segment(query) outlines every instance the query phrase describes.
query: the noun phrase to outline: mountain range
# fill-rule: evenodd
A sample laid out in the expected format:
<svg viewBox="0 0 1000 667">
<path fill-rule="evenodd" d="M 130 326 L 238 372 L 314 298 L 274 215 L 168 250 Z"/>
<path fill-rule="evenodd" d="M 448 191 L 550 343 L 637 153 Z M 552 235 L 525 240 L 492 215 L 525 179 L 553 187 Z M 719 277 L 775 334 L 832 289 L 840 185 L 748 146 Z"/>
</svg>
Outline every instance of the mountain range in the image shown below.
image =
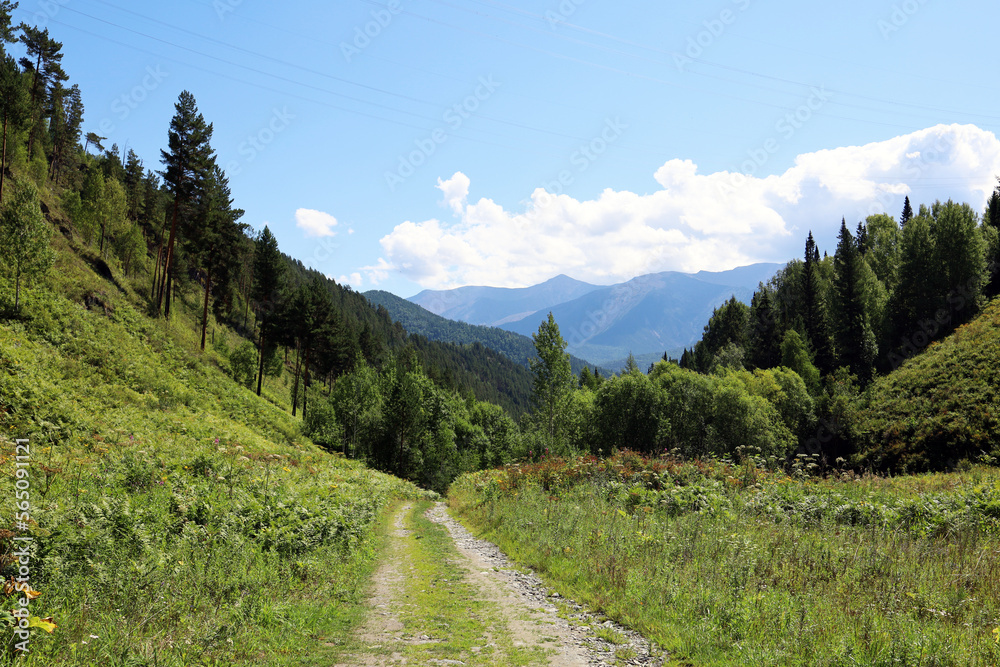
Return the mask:
<svg viewBox="0 0 1000 667">
<path fill-rule="evenodd" d="M 435 314 L 416 304 L 388 292 L 373 289 L 363 294 L 373 306 L 386 308 L 392 320 L 399 322 L 408 333 L 424 337 L 430 340 L 456 344 L 462 346 L 480 344 L 502 354 L 518 364 L 527 368 L 530 359 L 537 358 L 533 340 L 527 336 L 500 328 L 455 321 Z M 594 366 L 588 362 L 570 354 L 571 368 L 574 374 L 579 374 L 585 366 Z M 603 375 L 609 375 L 609 368 L 596 368 Z"/>
<path fill-rule="evenodd" d="M 774 275 L 784 265 L 761 263 L 725 271 L 693 273 L 667 272 L 644 275 L 622 283 L 606 286 L 594 285 L 561 275 L 535 286 L 523 288 L 503 288 L 471 286 L 447 290 L 427 290 L 407 299 L 435 314 L 474 325 L 494 326 L 527 336 L 537 331 L 539 325 L 551 311 L 569 345 L 567 351 L 592 363 L 614 368 L 630 353 L 639 356 L 676 351 L 691 345 L 699 339 L 714 309 L 732 297 L 748 303 L 756 287 Z"/>
</svg>

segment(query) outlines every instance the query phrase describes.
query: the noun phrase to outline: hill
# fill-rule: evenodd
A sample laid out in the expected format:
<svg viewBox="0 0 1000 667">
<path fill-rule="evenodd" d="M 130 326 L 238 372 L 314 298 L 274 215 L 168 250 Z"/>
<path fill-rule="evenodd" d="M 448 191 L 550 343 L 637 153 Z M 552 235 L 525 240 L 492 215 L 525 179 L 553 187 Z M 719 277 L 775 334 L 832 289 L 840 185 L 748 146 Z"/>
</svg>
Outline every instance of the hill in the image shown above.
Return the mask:
<svg viewBox="0 0 1000 667">
<path fill-rule="evenodd" d="M 982 314 L 941 341 L 931 344 L 920 354 L 906 361 L 890 375 L 877 379 L 870 391 L 867 407 L 860 416 L 858 427 L 860 444 L 859 464 L 885 469 L 912 471 L 952 469 L 962 460 L 974 460 L 985 455 L 996 461 L 1000 454 L 997 436 L 1000 431 L 1000 338 L 1000 299 L 994 299 Z"/>
<path fill-rule="evenodd" d="M 465 346 L 479 344 L 501 353 L 515 363 L 527 368 L 529 359 L 537 358 L 533 340 L 529 337 L 499 328 L 450 320 L 435 314 L 416 304 L 385 291 L 374 290 L 363 293 L 374 307 L 383 307 L 388 311 L 392 319 L 400 323 L 408 332 L 425 337 L 430 340 Z M 586 365 L 594 369 L 593 364 L 571 355 L 570 360 L 573 373 L 578 375 Z M 609 373 L 604 369 L 597 369 L 605 376 Z"/>
<path fill-rule="evenodd" d="M 521 415 L 531 407 L 531 377 L 522 365 L 514 362 L 503 352 L 474 340 L 439 340 L 419 330 L 411 329 L 409 325 L 420 325 L 418 318 L 403 323 L 379 303 L 373 306 L 365 295 L 338 283 L 319 272 L 304 266 L 299 260 L 284 255 L 292 285 L 306 285 L 313 280 L 321 284 L 333 303 L 342 349 L 339 354 L 349 360 L 360 353 L 376 364 L 381 364 L 389 353 L 405 356 L 413 352 L 429 377 L 442 386 L 463 393 L 470 393 L 479 400 L 495 403 L 515 415 Z"/>
<path fill-rule="evenodd" d="M 15 453 L 27 462 L 29 528 L 18 537 L 30 537 L 30 585 L 42 594 L 29 605 L 34 624 L 50 616 L 56 628 L 34 627 L 30 638 L 31 664 L 189 664 L 192 655 L 221 664 L 256 663 L 260 655 L 319 652 L 324 641 L 347 636 L 364 602 L 361 591 L 371 569 L 381 514 L 397 499 L 427 496 L 413 485 L 323 451 L 305 438 L 278 390 L 288 376 L 270 381 L 264 399 L 230 379 L 223 347 L 234 347 L 240 338 L 223 327 L 215 330 L 216 345 L 200 352 L 196 301 L 177 300 L 172 322 L 146 318 L 134 283 L 112 268 L 110 280 L 92 271 L 96 255 L 56 234 L 56 265 L 45 286 L 22 291 L 22 309 L 12 315 L 12 283 L 0 278 L 0 466 L 9 486 L 3 497 L 3 512 L 14 516 Z M 17 532 L 0 530 L 0 553 L 6 578 Z M 17 605 L 8 594 L 5 610 Z"/>
</svg>

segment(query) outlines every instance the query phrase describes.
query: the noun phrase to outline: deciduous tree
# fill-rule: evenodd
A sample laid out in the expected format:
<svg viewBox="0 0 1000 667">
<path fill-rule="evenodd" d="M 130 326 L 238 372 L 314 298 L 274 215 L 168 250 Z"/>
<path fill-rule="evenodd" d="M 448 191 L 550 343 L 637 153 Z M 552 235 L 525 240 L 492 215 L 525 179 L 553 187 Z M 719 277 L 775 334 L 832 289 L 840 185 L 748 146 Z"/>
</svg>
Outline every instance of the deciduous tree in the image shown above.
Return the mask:
<svg viewBox="0 0 1000 667">
<path fill-rule="evenodd" d="M 15 282 L 15 310 L 20 308 L 20 289 L 23 280 L 35 278 L 44 274 L 53 264 L 54 254 L 50 246 L 52 229 L 42 214 L 34 185 L 28 181 L 19 179 L 14 182 L 13 192 L 7 203 L 0 211 L 0 269 L 12 276 Z"/>
</svg>

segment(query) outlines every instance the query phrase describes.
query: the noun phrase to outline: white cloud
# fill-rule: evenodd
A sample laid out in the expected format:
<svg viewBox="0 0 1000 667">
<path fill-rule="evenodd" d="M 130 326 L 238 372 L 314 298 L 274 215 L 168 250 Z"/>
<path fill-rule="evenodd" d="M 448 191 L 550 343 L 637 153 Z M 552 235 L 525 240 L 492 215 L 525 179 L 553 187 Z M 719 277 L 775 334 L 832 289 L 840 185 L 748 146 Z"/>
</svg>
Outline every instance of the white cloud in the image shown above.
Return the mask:
<svg viewBox="0 0 1000 667">
<path fill-rule="evenodd" d="M 335 281 L 342 285 L 349 285 L 356 290 L 363 285 L 363 280 L 362 275 L 358 272 L 353 272 L 349 275 L 342 275 Z"/>
<path fill-rule="evenodd" d="M 339 224 L 335 217 L 323 212 L 315 210 L 300 208 L 295 212 L 296 226 L 304 231 L 307 237 L 326 237 L 333 236 L 337 233 L 333 229 Z"/>
<path fill-rule="evenodd" d="M 800 254 L 807 230 L 813 229 L 821 246 L 832 240 L 843 216 L 852 224 L 875 212 L 900 213 L 905 194 L 916 205 L 950 197 L 981 209 L 1000 172 L 1000 142 L 994 134 L 970 125 L 941 125 L 884 141 L 802 154 L 786 172 L 761 178 L 728 172 L 699 174 L 694 161 L 677 159 L 666 162 L 653 176 L 661 188 L 645 195 L 607 189 L 596 199 L 584 201 L 535 189 L 526 211 L 508 211 L 488 197 L 468 205 L 469 179 L 460 172 L 437 183 L 446 203 L 459 218 L 454 223 L 404 221 L 380 241 L 386 256 L 376 266 L 364 268 L 372 282 L 392 269 L 430 289 L 469 285 L 523 286 L 538 283 L 560 273 L 597 283 L 610 283 L 657 271 L 723 270 L 760 261 L 783 261 Z"/>
<path fill-rule="evenodd" d="M 438 177 L 437 186 L 444 194 L 444 198 L 441 204 L 449 206 L 456 215 L 461 215 L 465 206 L 471 182 L 468 176 L 461 172 L 456 172 L 452 178 L 446 181 Z"/>
<path fill-rule="evenodd" d="M 379 258 L 378 262 L 374 265 L 361 267 L 360 271 L 364 272 L 369 282 L 376 286 L 383 281 L 388 279 L 390 271 L 394 270 L 394 267 L 387 263 L 384 258 Z M 358 274 L 360 279 L 360 274 Z"/>
</svg>

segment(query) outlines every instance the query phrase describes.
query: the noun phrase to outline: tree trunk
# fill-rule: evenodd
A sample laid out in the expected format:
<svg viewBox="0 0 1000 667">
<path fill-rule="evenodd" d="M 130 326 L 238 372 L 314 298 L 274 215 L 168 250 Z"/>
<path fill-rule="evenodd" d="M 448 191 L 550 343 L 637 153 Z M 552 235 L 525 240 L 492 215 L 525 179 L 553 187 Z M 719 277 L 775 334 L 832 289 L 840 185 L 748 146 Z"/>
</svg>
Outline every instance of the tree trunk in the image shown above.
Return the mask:
<svg viewBox="0 0 1000 667">
<path fill-rule="evenodd" d="M 166 278 L 165 299 L 164 318 L 169 320 L 170 316 L 171 300 L 171 294 L 174 281 L 172 267 L 167 273 Z"/>
<path fill-rule="evenodd" d="M 179 200 L 179 195 L 175 197 L 171 228 L 165 261 L 164 274 L 162 280 L 162 284 L 157 301 L 156 316 L 160 316 L 160 308 L 167 282 L 167 278 L 170 274 L 171 265 L 173 257 L 173 250 L 175 242 Z"/>
<path fill-rule="evenodd" d="M 29 164 L 32 158 L 32 153 L 33 145 L 38 124 L 34 122 L 34 106 L 38 96 L 38 86 L 40 75 L 42 60 L 42 54 L 40 49 L 37 57 L 31 91 L 31 108 L 30 118 L 32 122 L 29 138 L 27 157 Z M 44 44 L 41 46 L 44 48 Z"/>
<path fill-rule="evenodd" d="M 299 375 L 301 363 L 300 354 L 300 347 L 297 341 L 296 358 L 295 373 L 293 385 L 292 400 L 292 417 L 296 416 L 296 412 L 298 396 Z"/>
<path fill-rule="evenodd" d="M 307 400 L 309 381 L 310 347 L 307 346 L 305 352 L 305 363 L 303 373 L 303 400 L 302 417 L 305 418 L 307 410 Z"/>
<path fill-rule="evenodd" d="M 163 256 L 165 230 L 167 217 L 164 215 L 163 223 L 161 227 L 159 246 L 153 278 L 150 297 L 151 301 L 156 298 L 156 291 L 158 286 Z"/>
<path fill-rule="evenodd" d="M 0 155 L 0 203 L 2 203 L 3 197 L 3 190 L 6 155 L 7 135 L 8 119 L 5 115 L 3 126 L 2 151 L 2 155 Z"/>
<path fill-rule="evenodd" d="M 257 395 L 261 397 L 264 360 L 264 344 L 265 340 L 264 338 L 263 329 L 261 329 L 259 344 L 259 369 L 258 376 Z"/>
<path fill-rule="evenodd" d="M 204 305 L 203 314 L 201 350 L 204 351 L 206 346 L 207 324 L 209 298 L 211 282 L 211 267 L 209 264 L 206 280 Z"/>
</svg>

